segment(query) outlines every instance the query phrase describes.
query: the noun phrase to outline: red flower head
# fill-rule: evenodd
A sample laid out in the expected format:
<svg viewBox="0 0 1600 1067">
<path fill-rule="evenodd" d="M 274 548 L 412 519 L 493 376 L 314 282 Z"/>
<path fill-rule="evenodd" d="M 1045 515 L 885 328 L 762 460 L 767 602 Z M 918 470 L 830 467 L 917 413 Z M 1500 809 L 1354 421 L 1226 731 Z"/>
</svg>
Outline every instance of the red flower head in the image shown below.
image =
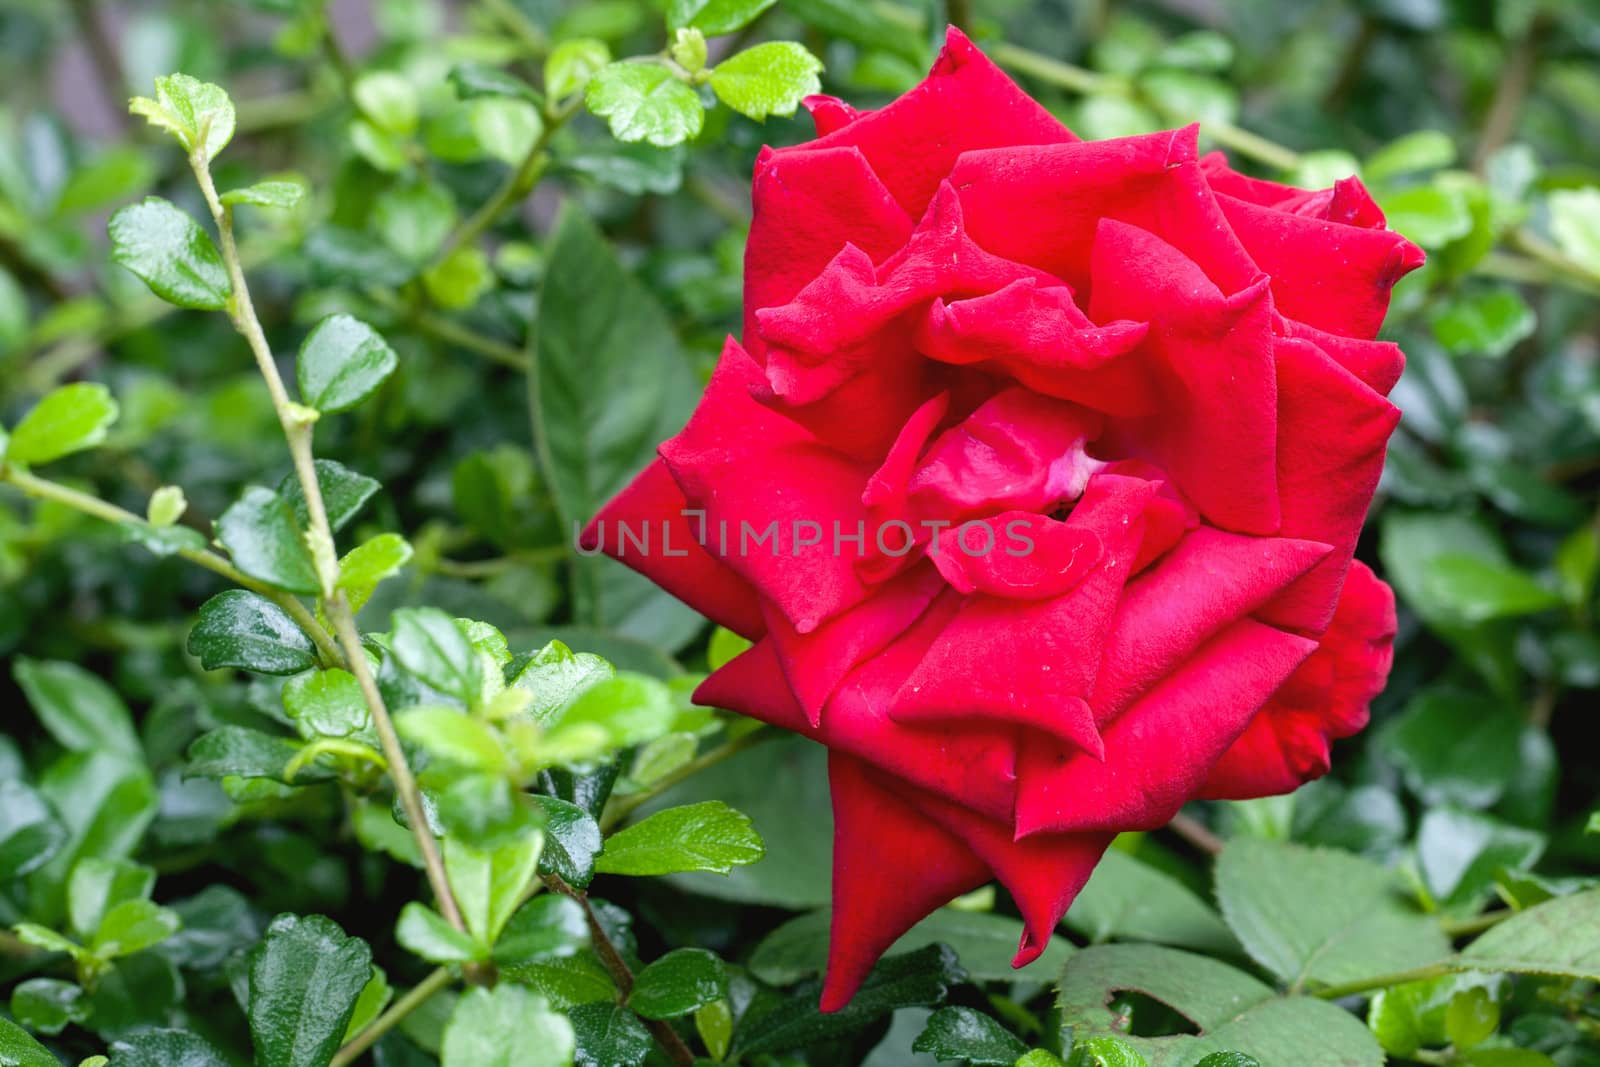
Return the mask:
<svg viewBox="0 0 1600 1067">
<path fill-rule="evenodd" d="M 879 112 L 859 112 L 829 97 L 810 100 L 819 139 L 759 157 L 746 263 L 744 348 L 730 338 L 697 413 L 585 535 L 755 645 L 704 682 L 696 699 L 751 714 L 827 745 L 836 825 L 833 930 L 823 1009 L 844 1005 L 883 950 L 928 912 L 994 878 L 1009 889 L 1026 923 L 1016 965 L 1035 959 L 1114 834 L 1163 826 L 1192 797 L 1244 798 L 1285 792 L 1329 769 L 1329 740 L 1358 731 L 1389 669 L 1394 617 L 1391 591 L 1351 557 L 1399 413 L 1385 398 L 1403 366 L 1397 347 L 1375 340 L 1395 281 L 1422 261 L 1421 251 L 1393 231 L 1355 178 L 1314 193 L 1235 174 L 1218 155 L 1197 157 L 1197 128 L 1082 143 L 954 30 L 927 81 Z M 628 553 L 603 523 L 668 525 L 673 554 Z"/>
</svg>

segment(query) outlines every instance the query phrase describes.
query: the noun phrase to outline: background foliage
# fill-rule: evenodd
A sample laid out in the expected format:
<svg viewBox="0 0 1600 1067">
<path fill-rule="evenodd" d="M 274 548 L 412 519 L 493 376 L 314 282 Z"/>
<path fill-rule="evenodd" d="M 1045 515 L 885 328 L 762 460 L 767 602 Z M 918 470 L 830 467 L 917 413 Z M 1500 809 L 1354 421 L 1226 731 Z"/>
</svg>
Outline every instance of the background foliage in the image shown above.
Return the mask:
<svg viewBox="0 0 1600 1067">
<path fill-rule="evenodd" d="M 316 1067 L 369 1059 L 386 1067 L 721 1062 L 751 1065 L 1070 1064 L 1357 1067 L 1385 1062 L 1515 1067 L 1600 1065 L 1600 979 L 1596 583 L 1600 562 L 1600 11 L 1583 0 L 1099 0 L 475 0 L 0 1 L 0 607 L 6 728 L 0 751 L 0 1063 Z M 910 933 L 844 1013 L 814 1012 L 826 936 L 830 828 L 820 752 L 686 702 L 694 680 L 740 645 L 619 567 L 571 555 L 571 522 L 588 516 L 685 417 L 725 333 L 737 328 L 747 180 L 758 147 L 806 136 L 793 104 L 817 85 L 869 106 L 915 84 L 951 18 L 1085 136 L 1104 138 L 1202 119 L 1207 136 L 1257 172 L 1314 186 L 1359 170 L 1397 227 L 1429 250 L 1430 265 L 1400 285 L 1389 330 L 1411 357 L 1395 397 L 1405 412 L 1363 553 L 1400 592 L 1402 627 L 1394 676 L 1365 735 L 1341 746 L 1334 775 L 1285 799 L 1194 807 L 1171 831 L 1122 838 L 1073 910 L 1047 960 L 1010 972 L 1019 924 L 992 891 L 962 899 Z"/>
</svg>

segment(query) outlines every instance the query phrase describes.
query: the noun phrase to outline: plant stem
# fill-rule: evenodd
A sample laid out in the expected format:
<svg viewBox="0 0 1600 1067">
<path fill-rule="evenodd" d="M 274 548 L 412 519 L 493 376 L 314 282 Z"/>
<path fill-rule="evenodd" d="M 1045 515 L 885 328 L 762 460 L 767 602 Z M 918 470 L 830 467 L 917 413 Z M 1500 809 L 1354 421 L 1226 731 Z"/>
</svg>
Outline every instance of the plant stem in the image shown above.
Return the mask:
<svg viewBox="0 0 1600 1067">
<path fill-rule="evenodd" d="M 1435 978 L 1460 971 L 1462 967 L 1446 962 L 1441 962 L 1397 972 L 1369 977 L 1329 986 L 1313 991 L 1313 995 L 1323 999 L 1338 999 L 1349 996 L 1378 990 L 1410 982 Z"/>
<path fill-rule="evenodd" d="M 507 343 L 482 335 L 443 316 L 409 307 L 389 291 L 375 288 L 364 291 L 365 295 L 376 304 L 399 316 L 421 333 L 444 343 L 459 346 L 500 364 L 525 372 L 529 369 L 529 359 L 525 353 Z"/>
<path fill-rule="evenodd" d="M 327 1067 L 347 1067 L 404 1018 L 452 983 L 455 978 L 448 967 L 440 967 L 431 973 L 353 1037 L 334 1054 Z"/>
<path fill-rule="evenodd" d="M 608 830 L 618 824 L 636 809 L 667 790 L 698 773 L 764 741 L 780 736 L 779 731 L 763 727 L 753 730 L 706 752 L 659 779 L 644 791 L 612 799 L 606 806 L 600 821 L 602 830 Z"/>
<path fill-rule="evenodd" d="M 325 663 L 340 663 L 343 657 L 338 646 L 308 608 L 294 596 L 260 582 L 241 572 L 223 557 L 205 549 L 181 548 L 177 555 L 269 600 L 286 612 L 316 645 Z M 149 526 L 143 517 L 95 496 L 43 478 L 10 466 L 0 466 L 0 481 L 10 484 L 28 496 L 51 501 L 113 524 Z"/>
<path fill-rule="evenodd" d="M 548 49 L 548 42 L 542 30 L 509 0 L 482 0 L 482 6 L 520 43 L 530 56 L 542 56 Z"/>
<path fill-rule="evenodd" d="M 572 114 L 573 108 L 542 112 L 543 126 L 538 136 L 518 166 L 509 173 L 498 189 L 459 227 L 449 235 L 435 258 L 434 263 L 443 262 L 459 249 L 473 243 L 494 224 L 513 202 L 527 195 L 537 183 L 548 162 L 546 149 L 552 136 Z"/>
<path fill-rule="evenodd" d="M 1441 927 L 1448 937 L 1457 937 L 1481 933 L 1518 913 L 1508 908 L 1488 912 L 1466 919 L 1454 920 L 1446 918 L 1441 920 Z"/>
<path fill-rule="evenodd" d="M 457 930 L 466 934 L 466 925 L 452 893 L 438 845 L 430 829 L 418 787 L 366 657 L 354 614 L 338 585 L 339 565 L 334 549 L 334 540 L 314 463 L 311 433 L 317 414 L 290 399 L 254 309 L 233 232 L 231 211 L 219 201 L 206 159 L 198 152 L 191 155 L 191 165 L 218 229 L 222 256 L 233 288 L 228 310 L 235 326 L 252 350 L 285 435 L 305 500 L 308 519 L 307 539 L 327 614 L 344 652 L 344 663 L 357 680 L 367 704 L 391 776 L 423 858 L 426 873 L 442 915 Z"/>
<path fill-rule="evenodd" d="M 1212 856 L 1220 854 L 1225 846 L 1224 840 L 1191 816 L 1179 812 L 1169 823 L 1169 828 L 1200 850 Z"/>
<path fill-rule="evenodd" d="M 1516 42 L 1501 72 L 1472 160 L 1473 169 L 1481 173 L 1489 158 L 1512 136 L 1535 71 L 1543 22 L 1537 18 L 1532 21 L 1523 37 Z"/>
<path fill-rule="evenodd" d="M 573 887 L 557 876 L 551 875 L 544 879 L 549 888 L 576 901 L 582 907 L 596 952 L 618 989 L 621 1001 L 625 1003 L 633 988 L 634 978 L 632 971 L 606 933 L 585 893 Z M 696 1058 L 668 1022 L 659 1020 L 641 1019 L 667 1056 L 678 1067 L 693 1067 Z"/>
</svg>

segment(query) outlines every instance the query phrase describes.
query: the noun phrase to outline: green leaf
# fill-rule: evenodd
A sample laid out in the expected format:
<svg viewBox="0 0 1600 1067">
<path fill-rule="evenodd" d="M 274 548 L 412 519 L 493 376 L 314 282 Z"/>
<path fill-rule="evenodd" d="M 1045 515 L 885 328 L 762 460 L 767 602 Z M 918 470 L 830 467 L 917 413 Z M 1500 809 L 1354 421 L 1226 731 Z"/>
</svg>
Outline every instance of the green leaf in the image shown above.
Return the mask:
<svg viewBox="0 0 1600 1067">
<path fill-rule="evenodd" d="M 295 674 L 318 665 L 315 646 L 289 615 L 266 598 L 244 590 L 225 590 L 203 604 L 186 646 L 189 653 L 199 658 L 205 670 L 215 670 L 230 667 L 274 675 Z"/>
<path fill-rule="evenodd" d="M 619 994 L 609 974 L 593 952 L 582 952 L 575 955 L 531 962 L 509 963 L 501 969 L 505 976 L 529 987 L 549 999 L 554 1007 L 564 1011 L 575 1005 L 597 1002 L 615 1003 Z"/>
<path fill-rule="evenodd" d="M 574 1006 L 568 1013 L 576 1038 L 576 1051 L 573 1062 L 574 1067 L 641 1067 L 654 1045 L 649 1032 L 629 1008 L 614 1003 L 594 1002 Z"/>
<path fill-rule="evenodd" d="M 734 1020 L 731 1006 L 728 1000 L 719 1000 L 702 1007 L 693 1015 L 696 1031 L 712 1057 L 719 1062 L 725 1059 L 732 1040 L 734 1025 Z"/>
<path fill-rule="evenodd" d="M 437 816 L 447 836 L 459 839 L 463 844 L 479 849 L 497 849 L 538 832 L 542 824 L 540 814 L 529 799 L 501 774 L 470 773 L 457 777 L 434 795 Z"/>
<path fill-rule="evenodd" d="M 699 948 L 679 948 L 668 953 L 639 970 L 627 1005 L 644 1018 L 661 1020 L 681 1017 L 728 995 L 728 982 L 723 963 L 715 954 Z"/>
<path fill-rule="evenodd" d="M 299 178 L 286 178 L 258 182 L 248 186 L 228 191 L 220 195 L 221 202 L 229 206 L 245 205 L 286 210 L 297 206 L 308 193 L 308 186 Z"/>
<path fill-rule="evenodd" d="M 551 641 L 532 656 L 517 674 L 511 684 L 533 693 L 533 699 L 525 712 L 546 725 L 554 721 L 558 713 L 589 687 L 614 675 L 612 665 L 600 657 L 589 653 L 574 653 L 561 641 Z"/>
<path fill-rule="evenodd" d="M 413 547 L 401 536 L 390 532 L 374 536 L 346 554 L 340 562 L 340 575 L 337 586 L 345 591 L 352 610 L 357 612 L 368 601 L 380 582 L 399 573 L 413 557 Z"/>
<path fill-rule="evenodd" d="M 1129 944 L 1092 947 L 1072 956 L 1063 972 L 1058 1001 L 1063 1026 L 1072 1026 L 1075 1040 L 1111 1035 L 1130 1045 L 1154 1067 L 1187 1067 L 1213 1052 L 1230 1051 L 1244 1053 L 1271 1067 L 1382 1067 L 1384 1054 L 1366 1027 L 1345 1010 L 1325 1001 L 1304 997 L 1277 998 L 1270 988 L 1241 971 L 1206 957 L 1158 946 Z M 1202 1036 L 1185 1034 L 1156 1038 L 1126 1036 L 1127 1021 L 1110 1004 L 1117 992 L 1139 992 L 1173 1009 L 1195 1025 Z"/>
<path fill-rule="evenodd" d="M 1417 863 L 1424 887 L 1441 909 L 1465 915 L 1474 914 L 1492 894 L 1496 875 L 1503 870 L 1522 871 L 1532 866 L 1544 851 L 1546 840 L 1540 833 L 1503 823 L 1480 814 L 1444 808 L 1427 811 L 1418 827 L 1416 843 Z"/>
<path fill-rule="evenodd" d="M 494 947 L 493 958 L 501 965 L 518 965 L 573 956 L 590 944 L 590 933 L 582 906 L 570 897 L 553 894 L 544 894 L 530 899 L 518 909 L 507 923 Z"/>
<path fill-rule="evenodd" d="M 1558 976 L 1600 982 L 1600 889 L 1593 889 L 1538 904 L 1488 930 L 1462 952 L 1462 962 L 1485 970 Z"/>
<path fill-rule="evenodd" d="M 1445 553 L 1431 560 L 1423 577 L 1432 597 L 1450 604 L 1455 614 L 1469 624 L 1491 619 L 1535 614 L 1561 605 L 1562 599 L 1559 593 L 1546 588 L 1533 578 L 1513 566 L 1462 553 Z"/>
<path fill-rule="evenodd" d="M 750 1009 L 741 1024 L 735 1051 L 741 1057 L 801 1048 L 856 1031 L 887 1014 L 904 1007 L 932 1007 L 943 1003 L 950 987 L 965 977 L 947 946 L 934 945 L 915 952 L 880 959 L 850 1002 L 835 1012 L 824 1014 L 818 1009 L 818 984 L 809 982 L 762 1014 Z"/>
<path fill-rule="evenodd" d="M 748 817 L 719 801 L 710 801 L 663 810 L 610 836 L 595 866 L 596 872 L 640 876 L 667 874 L 684 871 L 712 871 L 726 874 L 732 867 L 757 862 L 765 850 Z"/>
<path fill-rule="evenodd" d="M 1074 1041 L 1071 1054 L 1066 1062 L 1066 1067 L 1148 1067 L 1148 1061 L 1137 1051 L 1121 1040 L 1109 1037 L 1091 1037 L 1082 1041 Z"/>
<path fill-rule="evenodd" d="M 289 503 L 273 491 L 259 486 L 249 486 L 217 521 L 217 535 L 240 571 L 262 582 L 294 593 L 317 594 L 320 586 L 311 556 Z"/>
<path fill-rule="evenodd" d="M 1217 913 L 1179 881 L 1113 847 L 1102 858 L 1065 917 L 1066 926 L 1095 943 L 1116 940 L 1150 941 L 1208 952 L 1228 954 L 1237 952 L 1237 943 Z"/>
<path fill-rule="evenodd" d="M 531 799 L 542 808 L 545 816 L 545 844 L 539 860 L 539 873 L 559 877 L 570 885 L 579 888 L 585 888 L 593 878 L 596 858 L 602 849 L 602 837 L 598 822 L 580 807 L 552 796 L 536 795 Z"/>
<path fill-rule="evenodd" d="M 231 1061 L 199 1034 L 172 1029 L 154 1029 L 132 1034 L 111 1045 L 109 1067 L 229 1067 Z"/>
<path fill-rule="evenodd" d="M 572 1062 L 575 1050 L 574 1026 L 567 1019 L 551 1010 L 547 1001 L 517 984 L 501 982 L 492 992 L 476 986 L 460 998 L 445 1029 L 441 1053 L 441 1067 L 565 1067 Z"/>
<path fill-rule="evenodd" d="M 667 24 L 669 29 L 691 28 L 699 30 L 707 36 L 716 36 L 734 32 L 753 21 L 773 5 L 777 0 L 671 0 L 667 12 Z"/>
<path fill-rule="evenodd" d="M 159 794 L 147 768 L 118 754 L 97 749 L 66 754 L 49 765 L 38 779 L 36 789 L 68 829 L 68 840 L 47 862 L 29 877 L 30 914 L 42 921 L 54 922 L 65 911 L 65 888 L 70 870 L 86 855 L 114 859 L 132 854 L 158 810 Z"/>
<path fill-rule="evenodd" d="M 562 732 L 589 725 L 601 728 L 612 744 L 619 747 L 635 745 L 659 736 L 670 729 L 677 714 L 677 707 L 667 687 L 658 680 L 641 674 L 623 673 L 610 678 L 601 679 L 582 689 L 556 717 L 551 729 L 551 742 Z"/>
<path fill-rule="evenodd" d="M 21 877 L 44 865 L 66 843 L 68 831 L 40 794 L 23 781 L 8 778 L 0 781 L 0 869 L 13 877 Z"/>
<path fill-rule="evenodd" d="M 1384 514 L 1379 551 L 1387 578 L 1393 582 L 1401 599 L 1428 622 L 1436 626 L 1465 624 L 1472 607 L 1472 582 L 1455 582 L 1447 569 L 1445 582 L 1433 580 L 1433 564 L 1442 557 L 1469 555 L 1491 566 L 1507 565 L 1504 549 L 1496 536 L 1480 519 L 1445 513 L 1405 512 L 1391 509 Z M 1458 598 L 1469 597 L 1467 604 Z"/>
<path fill-rule="evenodd" d="M 405 76 L 391 71 L 374 71 L 359 76 L 351 88 L 351 95 L 358 108 L 377 127 L 385 132 L 403 137 L 409 135 L 416 129 L 420 112 L 420 105 L 417 90 Z"/>
<path fill-rule="evenodd" d="M 180 487 L 168 485 L 160 487 L 153 492 L 147 504 L 146 513 L 147 522 L 153 527 L 169 527 L 176 523 L 188 509 L 188 503 L 184 493 Z"/>
<path fill-rule="evenodd" d="M 361 688 L 353 674 L 341 669 L 305 672 L 291 679 L 284 687 L 282 700 L 285 710 L 303 737 L 347 737 L 370 728 L 369 712 Z"/>
<path fill-rule="evenodd" d="M 388 189 L 379 196 L 372 209 L 372 222 L 387 246 L 406 261 L 416 267 L 424 266 L 439 252 L 455 223 L 457 215 L 454 200 L 446 188 L 436 183 L 420 181 Z"/>
<path fill-rule="evenodd" d="M 1501 358 L 1518 343 L 1533 334 L 1537 323 L 1534 312 L 1517 290 L 1508 286 L 1475 287 L 1450 293 L 1432 317 L 1431 326 L 1435 336 L 1450 354 Z"/>
<path fill-rule="evenodd" d="M 359 938 L 347 937 L 335 923 L 325 917 L 284 914 L 275 918 L 249 958 L 248 1014 L 258 1067 L 326 1067 L 338 1047 L 360 995 L 370 977 L 372 964 L 370 948 Z"/>
<path fill-rule="evenodd" d="M 337 533 L 352 520 L 379 490 L 380 485 L 376 480 L 353 471 L 332 460 L 316 459 L 314 468 L 331 529 Z M 296 476 L 291 473 L 279 484 L 278 493 L 290 506 L 301 529 L 309 528 L 309 519 L 303 490 Z"/>
<path fill-rule="evenodd" d="M 358 999 L 345 1033 L 340 1044 L 346 1043 L 380 1015 L 392 998 L 393 990 L 389 984 L 386 973 L 374 964 L 371 976 Z"/>
<path fill-rule="evenodd" d="M 510 165 L 519 165 L 538 142 L 543 128 L 543 121 L 537 108 L 524 100 L 501 96 L 474 100 L 470 106 L 470 125 L 477 142 L 489 157 Z M 468 260 L 456 259 L 457 274 Z M 457 250 L 458 255 L 467 250 Z"/>
<path fill-rule="evenodd" d="M 402 947 L 434 964 L 460 963 L 481 960 L 488 956 L 488 949 L 468 934 L 455 929 L 436 911 L 416 901 L 410 901 L 402 909 L 395 933 L 396 939 Z"/>
<path fill-rule="evenodd" d="M 1563 253 L 1592 272 L 1600 273 L 1600 187 L 1589 186 L 1574 190 L 1559 190 L 1551 193 L 1548 199 L 1551 231 Z"/>
<path fill-rule="evenodd" d="M 542 844 L 542 834 L 536 830 L 524 834 L 521 839 L 492 850 L 474 848 L 453 837 L 445 840 L 444 859 L 448 879 L 469 930 L 483 945 L 493 945 L 511 917 L 521 904 L 524 894 L 536 876 L 538 858 Z"/>
<path fill-rule="evenodd" d="M 111 216 L 107 227 L 112 244 L 111 259 L 143 280 L 152 292 L 167 302 L 189 309 L 220 310 L 227 306 L 233 291 L 222 257 L 209 235 L 188 215 L 166 200 L 150 196 L 139 204 L 124 207 Z"/>
<path fill-rule="evenodd" d="M 610 49 L 604 41 L 593 38 L 579 38 L 562 41 L 553 48 L 545 63 L 544 71 L 545 91 L 552 101 L 559 101 L 584 89 L 595 72 L 607 65 L 611 59 Z"/>
<path fill-rule="evenodd" d="M 592 113 L 606 119 L 613 135 L 623 142 L 647 141 L 661 147 L 672 146 L 694 138 L 700 133 L 704 119 L 703 107 L 695 91 L 665 67 L 654 64 L 617 62 L 606 65 L 593 73 L 586 85 L 586 105 Z"/>
<path fill-rule="evenodd" d="M 180 928 L 181 922 L 176 912 L 147 900 L 135 899 L 122 901 L 106 912 L 89 946 L 99 956 L 106 958 L 130 955 L 166 940 Z"/>
<path fill-rule="evenodd" d="M 32 1031 L 53 1035 L 59 1033 L 72 1023 L 84 1023 L 90 1016 L 83 989 L 75 983 L 49 978 L 32 978 L 18 984 L 12 992 L 10 1000 L 10 1012 L 22 1024 Z"/>
<path fill-rule="evenodd" d="M 509 97 L 523 100 L 533 104 L 540 103 L 539 94 L 526 81 L 503 69 L 476 62 L 463 62 L 456 65 L 450 70 L 449 81 L 458 97 L 464 100 L 486 97 Z"/>
<path fill-rule="evenodd" d="M 964 972 L 975 981 L 1000 982 L 1016 980 L 1017 973 L 1011 964 L 1023 935 L 1023 923 L 1011 917 L 987 913 L 963 911 L 948 907 L 939 909 L 915 925 L 892 946 L 890 952 L 909 952 L 938 942 L 953 949 Z M 824 908 L 789 920 L 766 936 L 751 954 L 748 965 L 751 973 L 772 985 L 786 985 L 822 973 L 828 956 L 830 912 Z M 1074 949 L 1065 938 L 1056 937 L 1032 966 L 1041 974 L 1056 974 Z"/>
<path fill-rule="evenodd" d="M 127 901 L 147 900 L 152 892 L 155 880 L 155 871 L 151 868 L 124 860 L 85 856 L 72 870 L 68 883 L 68 911 L 72 930 L 85 941 L 95 934 L 109 909 Z"/>
<path fill-rule="evenodd" d="M 719 625 L 712 633 L 707 652 L 708 665 L 712 672 L 719 669 L 751 647 L 751 641 Z"/>
<path fill-rule="evenodd" d="M 130 112 L 144 117 L 153 125 L 166 129 L 174 135 L 185 150 L 209 163 L 230 142 L 235 128 L 235 110 L 227 92 L 219 86 L 179 73 L 155 77 L 156 99 L 137 97 L 130 101 Z"/>
<path fill-rule="evenodd" d="M 990 1016 L 966 1007 L 946 1007 L 934 1012 L 930 1017 L 925 1028 L 912 1044 L 912 1051 L 926 1053 L 941 1061 L 962 1060 L 977 1067 L 1009 1067 L 1028 1050 L 1026 1046 Z"/>
<path fill-rule="evenodd" d="M 17 1024 L 0 1016 L 0 1064 L 4 1067 L 61 1067 L 61 1061 Z"/>
<path fill-rule="evenodd" d="M 159 557 L 167 557 L 186 552 L 199 552 L 207 549 L 206 537 L 197 530 L 183 526 L 154 526 L 147 523 L 128 522 L 120 525 L 119 530 L 126 541 L 139 545 Z"/>
<path fill-rule="evenodd" d="M 235 725 L 226 725 L 201 735 L 189 746 L 184 776 L 220 779 L 225 777 L 262 778 L 285 782 L 286 766 L 299 755 L 301 746 L 290 739 Z M 296 780 L 301 783 L 327 779 L 331 774 L 312 763 L 299 769 Z"/>
<path fill-rule="evenodd" d="M 67 180 L 55 202 L 54 214 L 59 217 L 83 214 L 127 199 L 147 189 L 155 176 L 155 169 L 144 151 L 134 145 L 110 148 L 76 169 Z"/>
<path fill-rule="evenodd" d="M 137 764 L 144 763 L 144 754 L 130 713 L 118 695 L 100 678 L 76 664 L 59 661 L 41 661 L 18 656 L 13 666 L 13 674 L 34 712 L 53 738 L 65 748 L 75 751 L 99 749 L 114 752 Z"/>
<path fill-rule="evenodd" d="M 508 768 L 508 758 L 496 735 L 486 723 L 456 708 L 446 706 L 431 705 L 413 708 L 396 716 L 396 728 L 404 739 L 425 749 L 430 755 L 471 770 L 498 773 Z"/>
<path fill-rule="evenodd" d="M 399 666 L 440 693 L 470 706 L 480 698 L 483 685 L 482 667 L 465 630 L 457 620 L 434 607 L 397 610 L 393 616 L 391 650 Z"/>
<path fill-rule="evenodd" d="M 1310 983 L 1335 983 L 1431 964 L 1450 955 L 1450 945 L 1435 921 L 1408 908 L 1398 894 L 1391 872 L 1353 855 L 1243 837 L 1230 842 L 1216 863 L 1217 896 L 1225 919 L 1252 958 L 1295 989 Z"/>
<path fill-rule="evenodd" d="M 1427 249 L 1438 249 L 1470 233 L 1474 225 L 1472 212 L 1466 197 L 1460 190 L 1434 185 L 1408 187 L 1382 199 L 1381 205 L 1388 219 L 1388 227 Z"/>
<path fill-rule="evenodd" d="M 323 319 L 308 335 L 300 348 L 297 364 L 297 377 L 302 401 L 325 414 L 349 410 L 374 393 L 398 366 L 398 357 L 381 336 L 369 325 L 347 314 L 336 314 Z"/>
<path fill-rule="evenodd" d="M 1237 1052 L 1227 1051 L 1209 1054 L 1199 1061 L 1194 1067 L 1261 1067 L 1260 1062 L 1253 1057 Z"/>
<path fill-rule="evenodd" d="M 429 267 L 422 276 L 423 284 L 429 296 L 439 307 L 452 310 L 463 310 L 473 306 L 495 286 L 495 274 L 485 253 L 475 245 L 458 247 L 442 260 Z M 507 145 L 504 150 L 520 158 L 528 149 Z"/>
<path fill-rule="evenodd" d="M 720 100 L 738 112 L 761 122 L 769 115 L 792 116 L 802 99 L 820 91 L 819 73 L 823 68 L 822 63 L 799 43 L 775 40 L 754 46 L 718 63 L 711 71 L 710 86 Z"/>
<path fill-rule="evenodd" d="M 1456 149 L 1449 136 L 1437 130 L 1420 130 L 1395 140 L 1368 156 L 1363 168 L 1363 173 L 1367 181 L 1375 185 L 1384 183 L 1395 177 L 1449 167 L 1456 159 Z"/>
<path fill-rule="evenodd" d="M 1487 694 L 1448 689 L 1427 689 L 1414 696 L 1402 715 L 1388 723 L 1377 739 L 1378 746 L 1404 773 L 1407 786 L 1429 805 L 1459 805 L 1471 808 L 1488 808 L 1498 801 L 1515 780 L 1520 768 L 1521 737 L 1528 724 L 1521 711 Z"/>
<path fill-rule="evenodd" d="M 79 382 L 59 387 L 46 394 L 10 432 L 10 441 L 4 457 L 11 462 L 34 464 L 46 463 L 76 452 L 95 447 L 104 441 L 108 430 L 118 416 L 118 406 L 106 386 L 96 383 Z"/>
</svg>

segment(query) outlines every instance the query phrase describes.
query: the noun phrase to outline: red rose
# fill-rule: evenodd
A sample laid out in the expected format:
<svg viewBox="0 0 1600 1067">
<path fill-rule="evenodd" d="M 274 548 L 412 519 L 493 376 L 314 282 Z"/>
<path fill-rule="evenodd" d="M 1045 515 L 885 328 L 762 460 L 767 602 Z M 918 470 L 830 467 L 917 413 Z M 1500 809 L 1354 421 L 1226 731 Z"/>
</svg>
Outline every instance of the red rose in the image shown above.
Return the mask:
<svg viewBox="0 0 1600 1067">
<path fill-rule="evenodd" d="M 1422 262 L 1420 250 L 1392 231 L 1355 178 L 1313 193 L 1235 174 L 1218 155 L 1197 157 L 1195 129 L 1081 143 L 955 31 L 926 82 L 877 113 L 812 99 L 819 139 L 759 158 L 746 263 L 744 348 L 730 338 L 696 415 L 585 535 L 755 645 L 704 683 L 696 699 L 750 714 L 828 745 L 836 829 L 832 942 L 823 1009 L 844 1005 L 882 951 L 926 913 L 996 877 L 1011 893 L 1026 923 L 1016 965 L 1035 959 L 1115 833 L 1164 826 L 1188 799 L 1278 794 L 1328 770 L 1328 740 L 1358 731 L 1388 671 L 1394 624 L 1391 592 L 1351 557 L 1399 413 L 1384 397 L 1402 370 L 1401 352 L 1375 339 L 1395 280 Z M 642 553 L 616 536 L 620 526 L 668 528 L 672 552 Z"/>
</svg>

